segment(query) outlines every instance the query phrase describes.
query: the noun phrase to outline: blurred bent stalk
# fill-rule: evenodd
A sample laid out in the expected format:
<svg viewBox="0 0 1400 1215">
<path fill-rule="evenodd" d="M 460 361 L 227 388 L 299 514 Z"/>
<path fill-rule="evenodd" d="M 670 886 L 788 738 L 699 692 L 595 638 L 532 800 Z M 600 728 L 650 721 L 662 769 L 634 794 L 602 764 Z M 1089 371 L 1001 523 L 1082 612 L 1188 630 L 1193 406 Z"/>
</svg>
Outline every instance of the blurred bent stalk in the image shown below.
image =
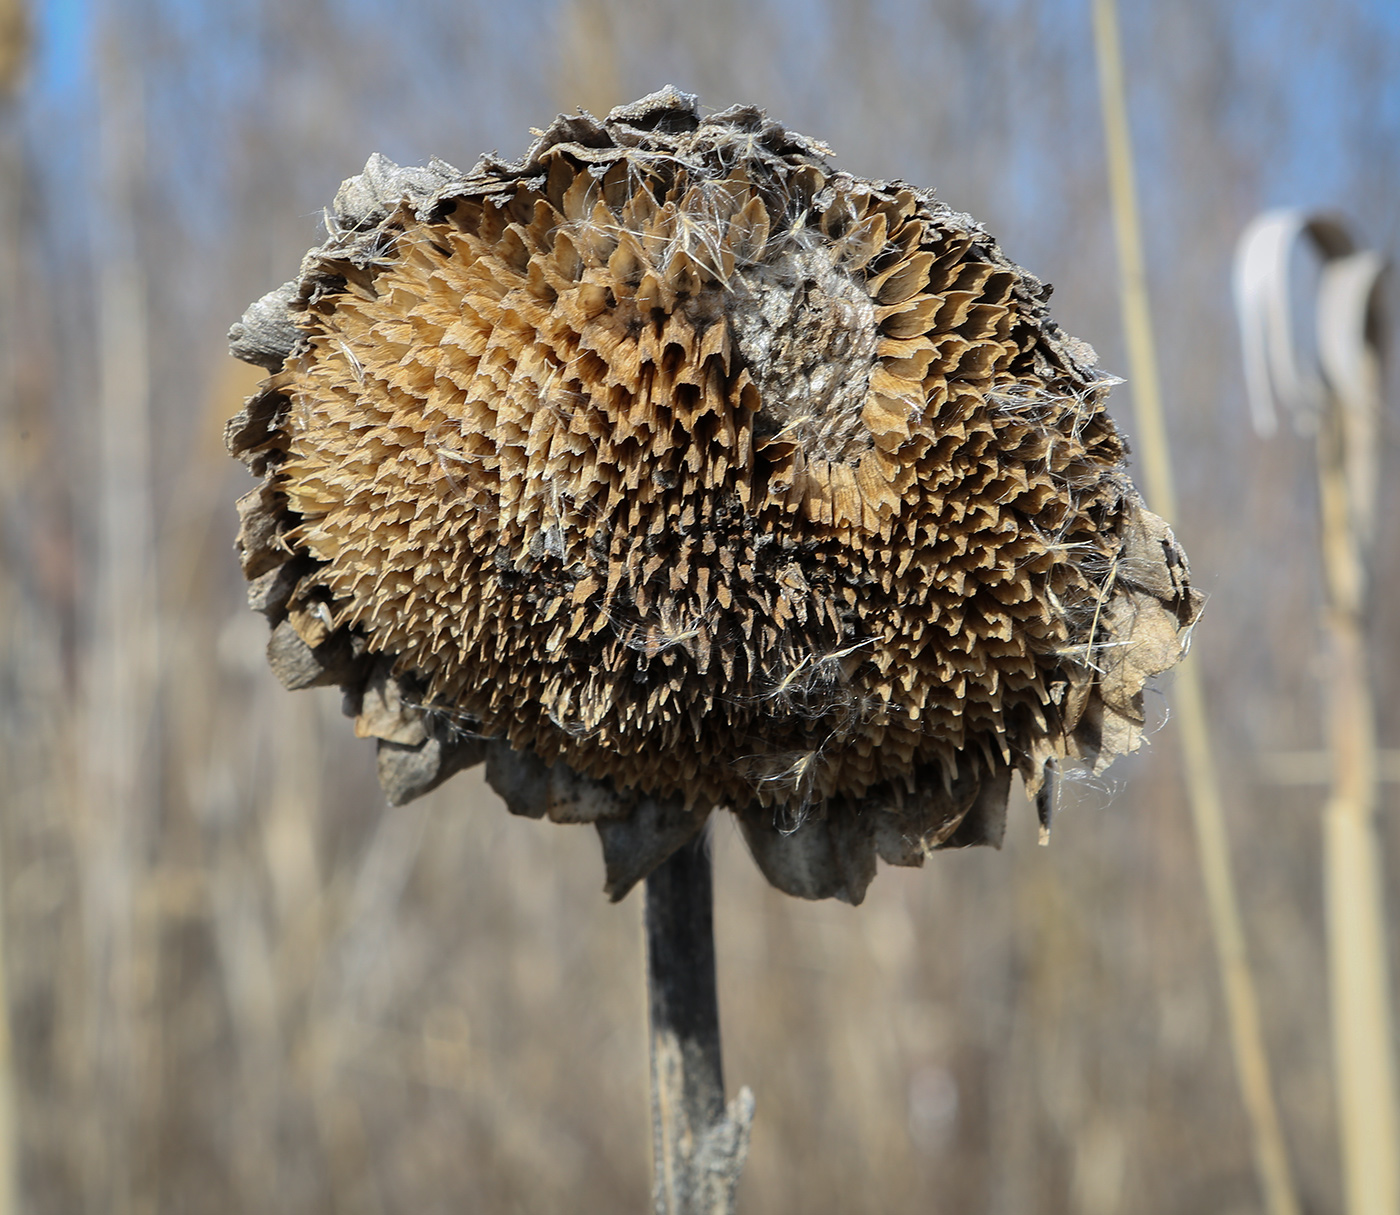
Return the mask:
<svg viewBox="0 0 1400 1215">
<path fill-rule="evenodd" d="M 1400 1209 L 1400 1172 L 1387 959 L 1383 886 L 1376 828 L 1376 765 L 1375 726 L 1363 619 L 1366 577 L 1362 537 L 1374 508 L 1373 498 L 1364 503 L 1365 520 L 1353 517 L 1352 473 L 1357 459 L 1365 456 L 1358 444 L 1356 413 L 1333 394 L 1319 431 L 1317 445 L 1327 597 L 1329 745 L 1332 759 L 1332 792 L 1324 813 L 1326 896 L 1333 1031 L 1347 1208 L 1351 1215 L 1395 1215 Z"/>
<path fill-rule="evenodd" d="M 1240 237 L 1234 274 L 1253 424 L 1262 437 L 1277 431 L 1276 403 L 1286 409 L 1300 433 L 1315 433 L 1326 607 L 1328 744 L 1332 789 L 1324 814 L 1325 878 L 1333 1046 L 1346 1208 L 1352 1215 L 1396 1215 L 1400 1210 L 1400 1143 L 1380 852 L 1376 828 L 1378 758 L 1365 619 L 1371 545 L 1375 530 L 1381 395 L 1378 288 L 1384 260 L 1375 252 L 1359 251 L 1348 227 L 1337 218 L 1284 209 L 1257 216 Z M 1305 361 L 1297 339 L 1295 265 L 1303 253 L 1315 254 L 1317 289 L 1312 321 L 1316 332 L 1317 368 Z"/>
<path fill-rule="evenodd" d="M 1186 780 L 1229 1021 L 1232 1048 L 1243 1101 L 1251 1127 L 1255 1167 L 1268 1215 L 1298 1215 L 1299 1205 L 1289 1165 L 1260 1019 L 1256 987 L 1249 963 L 1202 684 L 1190 655 L 1178 667 L 1174 689 Z M 1118 252 L 1124 330 L 1142 463 L 1144 495 L 1153 509 L 1174 522 L 1179 519 L 1160 393 L 1160 384 L 1149 309 L 1122 60 L 1116 0 L 1092 0 L 1112 209 Z"/>
</svg>

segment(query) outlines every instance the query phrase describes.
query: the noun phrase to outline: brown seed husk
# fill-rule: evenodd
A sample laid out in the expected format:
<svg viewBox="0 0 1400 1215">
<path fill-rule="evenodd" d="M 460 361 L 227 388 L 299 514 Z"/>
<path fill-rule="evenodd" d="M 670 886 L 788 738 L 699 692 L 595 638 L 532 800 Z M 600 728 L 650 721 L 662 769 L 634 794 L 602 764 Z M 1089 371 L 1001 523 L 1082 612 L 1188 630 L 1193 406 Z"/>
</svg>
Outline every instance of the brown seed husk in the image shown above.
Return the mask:
<svg viewBox="0 0 1400 1215">
<path fill-rule="evenodd" d="M 274 624 L 273 664 L 289 686 L 344 683 L 360 735 L 378 737 L 389 800 L 404 801 L 481 757 L 514 812 L 598 823 L 615 898 L 695 833 L 713 806 L 734 810 L 768 879 L 793 894 L 861 900 L 876 863 L 919 864 L 933 848 L 1000 842 L 1011 770 L 1019 770 L 1048 823 L 1047 764 L 1077 758 L 1097 771 L 1141 742 L 1143 682 L 1176 663 L 1199 606 L 1180 547 L 1129 482 L 1092 351 L 1049 320 L 1044 286 L 1008 260 L 978 224 L 907 184 L 864 181 L 830 168 L 827 149 L 744 106 L 702 119 L 694 98 L 667 89 L 607 117 L 560 117 L 517 163 L 486 157 L 467 175 L 441 163 L 406 171 L 377 156 L 337 196 L 330 240 L 307 256 L 298 279 L 258 302 L 231 335 L 235 353 L 274 372 L 228 430 L 229 448 L 266 479 L 242 504 L 241 548 L 255 603 Z"/>
</svg>

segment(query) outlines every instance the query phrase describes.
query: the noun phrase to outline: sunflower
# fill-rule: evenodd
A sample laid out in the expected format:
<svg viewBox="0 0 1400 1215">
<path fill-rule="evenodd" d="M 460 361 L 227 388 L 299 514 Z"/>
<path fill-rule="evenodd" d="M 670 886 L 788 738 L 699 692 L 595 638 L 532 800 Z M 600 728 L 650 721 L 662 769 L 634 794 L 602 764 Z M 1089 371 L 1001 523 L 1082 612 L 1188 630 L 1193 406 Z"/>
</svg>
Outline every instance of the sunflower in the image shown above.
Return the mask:
<svg viewBox="0 0 1400 1215">
<path fill-rule="evenodd" d="M 598 825 L 614 899 L 696 834 L 713 808 L 731 809 L 767 879 L 790 894 L 861 901 L 877 861 L 918 866 L 932 849 L 1001 842 L 1012 771 L 1019 771 L 1048 828 L 1054 765 L 1076 759 L 1097 771 L 1141 743 L 1143 683 L 1176 662 L 1200 607 L 1181 550 L 1129 481 L 1092 349 L 1060 332 L 1046 311 L 1047 287 L 1008 260 L 979 224 L 905 183 L 861 180 L 831 167 L 829 149 L 746 106 L 703 117 L 694 98 L 668 88 L 608 115 L 559 117 L 518 162 L 486 157 L 467 175 L 442 162 L 407 170 L 377 156 L 336 195 L 327 242 L 307 255 L 297 279 L 258 301 L 231 334 L 234 353 L 273 373 L 228 429 L 228 448 L 264 480 L 241 503 L 240 550 L 252 601 L 271 621 L 270 662 L 288 687 L 342 684 L 359 735 L 378 738 L 380 777 L 390 802 L 403 803 L 477 761 L 513 812 Z"/>
</svg>

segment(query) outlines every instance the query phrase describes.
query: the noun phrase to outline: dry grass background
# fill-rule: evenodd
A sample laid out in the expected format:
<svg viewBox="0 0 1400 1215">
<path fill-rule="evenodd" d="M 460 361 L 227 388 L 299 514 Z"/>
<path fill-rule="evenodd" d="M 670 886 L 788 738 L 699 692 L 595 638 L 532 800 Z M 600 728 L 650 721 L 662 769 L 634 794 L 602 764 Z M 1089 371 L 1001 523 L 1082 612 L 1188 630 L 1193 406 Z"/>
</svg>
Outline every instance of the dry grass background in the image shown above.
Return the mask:
<svg viewBox="0 0 1400 1215">
<path fill-rule="evenodd" d="M 1 1179 L 33 1213 L 641 1211 L 649 1182 L 639 897 L 608 906 L 593 832 L 513 819 L 472 772 L 410 807 L 389 811 L 332 692 L 285 694 L 263 667 L 263 622 L 245 609 L 231 543 L 244 473 L 223 455 L 218 432 L 252 382 L 223 352 L 223 331 L 248 301 L 290 275 L 336 185 L 376 149 L 404 161 L 523 149 L 527 128 L 578 102 L 600 109 L 672 80 L 714 106 L 751 100 L 834 146 L 853 172 L 925 182 L 987 222 L 1013 257 L 1057 284 L 1058 318 L 1122 368 L 1087 4 L 824 0 L 466 3 L 97 0 L 37 9 L 25 84 L 0 103 L 0 901 L 6 1016 L 0 1031 Z M 942 855 L 922 872 L 882 871 L 862 908 L 791 901 L 766 888 L 727 821 L 716 832 L 719 971 L 729 1084 L 752 1084 L 760 1106 L 740 1203 L 760 1212 L 1235 1213 L 1258 1211 L 1171 726 L 1102 785 L 1072 787 L 1050 848 L 1038 849 L 1029 808 L 1015 818 L 1004 852 Z M 1226 288 L 1232 240 L 1255 209 L 1272 202 L 1342 205 L 1384 249 L 1398 241 L 1400 23 L 1358 0 L 1325 18 L 1304 2 L 1185 3 L 1124 14 L 1159 333 L 1184 504 L 1178 529 L 1211 602 L 1197 640 L 1220 741 L 1242 892 L 1285 1123 L 1308 1212 L 1339 1211 L 1322 947 L 1317 788 L 1272 783 L 1262 753 L 1319 746 L 1312 454 L 1300 440 L 1261 445 L 1248 436 Z M 1374 638 L 1382 744 L 1400 743 L 1395 701 L 1397 542 L 1389 487 Z M 1400 873 L 1393 786 L 1386 793 L 1390 874 Z"/>
</svg>

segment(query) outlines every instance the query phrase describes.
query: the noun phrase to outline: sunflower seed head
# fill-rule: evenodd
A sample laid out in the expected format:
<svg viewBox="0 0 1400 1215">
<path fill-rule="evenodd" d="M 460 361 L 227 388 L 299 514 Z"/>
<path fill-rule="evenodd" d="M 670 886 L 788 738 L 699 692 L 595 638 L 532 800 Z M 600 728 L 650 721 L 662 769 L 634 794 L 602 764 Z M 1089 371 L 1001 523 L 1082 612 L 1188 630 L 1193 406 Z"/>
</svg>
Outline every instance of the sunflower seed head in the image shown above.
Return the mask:
<svg viewBox="0 0 1400 1215">
<path fill-rule="evenodd" d="M 245 571 L 278 590 L 274 655 L 301 685 L 345 682 L 361 733 L 380 737 L 389 799 L 403 801 L 486 754 L 514 810 L 600 824 L 614 897 L 691 836 L 714 805 L 734 809 L 768 878 L 796 895 L 861 899 L 876 859 L 918 865 L 932 848 L 999 841 L 1012 768 L 1037 792 L 1049 761 L 1079 757 L 1098 769 L 1140 742 L 1143 681 L 1174 664 L 1199 607 L 1180 548 L 1131 487 L 1090 348 L 1063 335 L 1045 313 L 1046 288 L 1007 259 L 981 227 L 915 187 L 856 179 L 829 167 L 827 149 L 744 106 L 702 119 L 694 98 L 666 89 L 607 117 L 561 117 L 517 163 L 485 158 L 466 176 L 441 163 L 406 171 L 378 157 L 338 194 L 330 240 L 308 255 L 296 284 L 260 301 L 235 331 L 235 353 L 275 371 L 229 429 L 229 447 L 266 480 L 243 507 Z M 294 560 L 296 581 L 271 573 Z"/>
</svg>

